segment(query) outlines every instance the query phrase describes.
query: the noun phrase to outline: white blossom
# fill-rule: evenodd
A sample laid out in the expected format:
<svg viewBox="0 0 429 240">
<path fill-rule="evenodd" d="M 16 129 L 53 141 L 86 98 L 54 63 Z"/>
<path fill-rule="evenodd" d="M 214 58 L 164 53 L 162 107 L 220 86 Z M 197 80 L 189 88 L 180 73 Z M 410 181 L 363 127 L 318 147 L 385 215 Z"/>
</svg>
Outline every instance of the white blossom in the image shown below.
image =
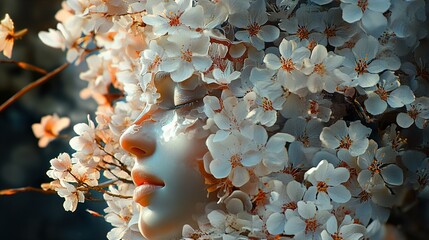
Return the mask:
<svg viewBox="0 0 429 240">
<path fill-rule="evenodd" d="M 335 123 L 329 127 L 323 128 L 320 139 L 325 146 L 329 148 L 336 149 L 347 149 L 352 156 L 357 156 L 363 154 L 366 150 L 368 146 L 369 142 L 368 137 L 371 132 L 371 129 L 364 126 L 358 121 L 350 123 L 350 127 L 347 127 L 346 122 L 342 120 L 340 120 Z"/>
</svg>

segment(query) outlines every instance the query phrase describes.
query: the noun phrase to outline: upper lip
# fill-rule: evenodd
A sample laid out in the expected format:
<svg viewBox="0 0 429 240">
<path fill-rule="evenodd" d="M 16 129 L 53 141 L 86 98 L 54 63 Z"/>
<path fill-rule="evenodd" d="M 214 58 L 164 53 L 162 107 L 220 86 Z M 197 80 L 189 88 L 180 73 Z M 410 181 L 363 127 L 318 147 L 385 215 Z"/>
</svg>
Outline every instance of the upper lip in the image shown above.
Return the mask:
<svg viewBox="0 0 429 240">
<path fill-rule="evenodd" d="M 137 170 L 132 171 L 132 178 L 136 186 L 140 186 L 145 184 L 150 185 L 163 186 L 161 187 L 165 186 L 165 184 L 162 180 L 157 177 L 153 175 L 148 173 L 141 170 Z"/>
</svg>

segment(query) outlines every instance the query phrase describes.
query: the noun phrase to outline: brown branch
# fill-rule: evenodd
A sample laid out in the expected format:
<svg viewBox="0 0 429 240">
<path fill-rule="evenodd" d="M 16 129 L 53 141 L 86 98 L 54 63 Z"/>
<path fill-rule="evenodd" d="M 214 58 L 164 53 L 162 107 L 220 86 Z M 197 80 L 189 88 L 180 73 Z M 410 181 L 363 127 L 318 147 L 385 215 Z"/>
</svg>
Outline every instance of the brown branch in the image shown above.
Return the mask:
<svg viewBox="0 0 429 240">
<path fill-rule="evenodd" d="M 62 71 L 67 67 L 69 66 L 69 63 L 65 63 L 59 67 L 51 72 L 42 77 L 35 81 L 29 84 L 15 94 L 0 106 L 0 113 L 21 97 L 30 90 L 44 83 Z"/>
<path fill-rule="evenodd" d="M 41 68 L 28 63 L 18 61 L 10 60 L 0 60 L 0 63 L 6 63 L 15 64 L 19 67 L 25 70 L 28 70 L 37 72 L 46 75 L 44 74 L 48 74 L 49 73 L 45 70 Z"/>
<path fill-rule="evenodd" d="M 97 140 L 97 144 L 99 148 L 99 149 L 106 153 L 107 155 L 118 161 L 119 165 L 117 164 L 108 162 L 104 160 L 102 161 L 106 164 L 112 165 L 119 168 L 125 172 L 129 175 L 131 176 L 131 172 L 124 163 L 119 160 L 119 159 L 114 156 L 114 154 L 107 152 L 101 144 Z"/>
<path fill-rule="evenodd" d="M 117 178 L 117 180 L 122 181 L 124 183 L 134 184 L 133 181 L 126 179 L 122 178 L 118 176 L 114 173 L 113 173 L 112 169 L 108 168 L 102 167 L 99 166 L 99 170 L 102 170 L 110 172 L 113 176 Z M 104 159 L 103 162 L 105 162 Z M 108 163 L 107 161 L 106 163 Z"/>
<path fill-rule="evenodd" d="M 129 196 L 123 195 L 115 194 L 109 191 L 102 189 L 98 190 L 95 190 L 102 193 L 104 193 L 110 196 L 119 198 L 128 199 L 133 198 L 133 196 Z"/>
<path fill-rule="evenodd" d="M 8 189 L 0 190 L 0 196 L 3 195 L 13 195 L 20 192 L 27 192 L 31 191 L 38 192 L 46 194 L 54 194 L 57 192 L 53 190 L 44 190 L 40 188 L 30 187 L 22 187 L 20 188 Z"/>
</svg>

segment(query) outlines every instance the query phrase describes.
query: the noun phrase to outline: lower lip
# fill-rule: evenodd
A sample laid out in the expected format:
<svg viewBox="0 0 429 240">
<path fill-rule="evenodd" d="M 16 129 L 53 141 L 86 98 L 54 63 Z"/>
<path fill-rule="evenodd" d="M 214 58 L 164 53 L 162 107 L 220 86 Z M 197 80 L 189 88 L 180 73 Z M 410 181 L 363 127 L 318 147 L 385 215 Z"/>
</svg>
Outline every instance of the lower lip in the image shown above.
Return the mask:
<svg viewBox="0 0 429 240">
<path fill-rule="evenodd" d="M 133 200 L 138 203 L 144 207 L 148 206 L 150 203 L 150 199 L 154 192 L 159 189 L 163 187 L 161 186 L 147 184 L 143 184 L 135 188 L 134 193 Z"/>
</svg>

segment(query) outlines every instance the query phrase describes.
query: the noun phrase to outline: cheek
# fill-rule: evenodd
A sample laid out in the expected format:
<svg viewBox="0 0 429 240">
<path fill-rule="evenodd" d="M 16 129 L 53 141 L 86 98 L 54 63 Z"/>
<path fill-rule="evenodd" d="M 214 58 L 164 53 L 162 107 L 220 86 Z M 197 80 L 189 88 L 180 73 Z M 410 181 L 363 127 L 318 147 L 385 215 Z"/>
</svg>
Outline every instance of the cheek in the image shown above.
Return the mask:
<svg viewBox="0 0 429 240">
<path fill-rule="evenodd" d="M 181 138 L 176 141 L 169 143 L 165 150 L 169 161 L 165 162 L 165 166 L 169 174 L 164 177 L 166 184 L 170 184 L 174 193 L 189 192 L 192 187 L 198 187 L 201 189 L 205 190 L 203 183 L 203 179 L 198 167 L 199 163 L 204 155 L 208 151 L 203 139 L 200 140 Z"/>
</svg>

